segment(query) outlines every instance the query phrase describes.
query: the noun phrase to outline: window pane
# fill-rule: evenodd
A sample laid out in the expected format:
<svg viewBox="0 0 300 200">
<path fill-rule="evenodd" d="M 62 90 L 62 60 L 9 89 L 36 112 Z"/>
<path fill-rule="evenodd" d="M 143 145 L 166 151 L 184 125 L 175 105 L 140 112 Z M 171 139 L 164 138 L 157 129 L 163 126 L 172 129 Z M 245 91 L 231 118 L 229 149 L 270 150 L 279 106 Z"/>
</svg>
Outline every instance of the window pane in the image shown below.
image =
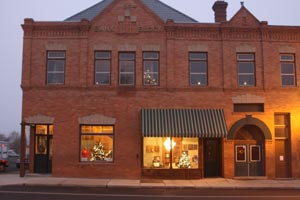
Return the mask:
<svg viewBox="0 0 300 200">
<path fill-rule="evenodd" d="M 86 133 L 90 134 L 95 133 L 93 134 L 97 133 L 95 134 L 100 133 L 114 133 L 114 129 L 113 126 L 81 126 L 81 133 Z"/>
<path fill-rule="evenodd" d="M 236 146 L 236 162 L 246 162 L 246 146 Z"/>
<path fill-rule="evenodd" d="M 175 169 L 188 169 L 192 168 L 193 169 L 197 169 L 198 167 L 199 158 L 198 151 L 198 138 L 172 138 L 172 141 L 170 142 L 172 149 L 172 168 Z"/>
<path fill-rule="evenodd" d="M 281 61 L 294 61 L 294 55 L 281 55 Z"/>
<path fill-rule="evenodd" d="M 38 154 L 45 154 L 43 155 L 47 154 L 47 136 L 41 136 L 39 135 L 34 138 L 36 138 L 35 145 L 35 153 Z"/>
<path fill-rule="evenodd" d="M 63 59 L 65 58 L 65 52 L 48 52 L 48 58 L 53 59 L 58 59 L 56 58 Z"/>
<path fill-rule="evenodd" d="M 191 85 L 197 85 L 199 86 L 204 85 L 202 86 L 207 85 L 207 76 L 202 74 L 191 74 Z"/>
<path fill-rule="evenodd" d="M 293 74 L 295 73 L 294 68 L 294 64 L 292 63 L 282 63 L 281 66 L 281 73 L 284 74 Z"/>
<path fill-rule="evenodd" d="M 143 55 L 143 59 L 147 59 L 158 60 L 159 58 L 159 54 L 156 52 L 144 52 Z"/>
<path fill-rule="evenodd" d="M 134 85 L 134 74 L 120 74 L 120 84 L 125 85 Z"/>
<path fill-rule="evenodd" d="M 64 73 L 48 73 L 47 80 L 48 83 L 51 84 L 60 84 L 64 83 Z"/>
<path fill-rule="evenodd" d="M 239 85 L 242 86 L 254 86 L 255 84 L 254 76 L 252 75 L 239 75 Z"/>
<path fill-rule="evenodd" d="M 95 54 L 95 58 L 98 59 L 110 59 L 111 57 L 111 53 L 109 52 L 96 52 Z"/>
<path fill-rule="evenodd" d="M 95 76 L 95 81 L 96 85 L 109 85 L 110 83 L 110 74 L 108 73 L 97 73 Z"/>
<path fill-rule="evenodd" d="M 47 131 L 48 133 L 47 129 L 47 125 L 36 125 L 36 134 L 40 134 L 47 135 Z"/>
<path fill-rule="evenodd" d="M 144 159 L 143 164 L 144 168 L 164 168 L 169 169 L 170 167 L 170 152 L 165 149 L 164 144 L 167 138 L 160 137 L 156 137 L 150 138 L 151 137 L 146 137 L 144 138 L 143 157 Z"/>
<path fill-rule="evenodd" d="M 254 64 L 249 62 L 239 62 L 238 65 L 239 68 L 238 69 L 239 71 L 237 72 L 242 73 L 254 73 Z"/>
<path fill-rule="evenodd" d="M 275 137 L 281 137 L 285 138 L 288 137 L 288 133 L 287 135 L 288 131 L 287 129 L 284 125 L 284 127 L 275 127 Z"/>
<path fill-rule="evenodd" d="M 191 63 L 190 61 L 191 73 L 207 73 L 207 66 L 206 62 L 196 61 L 192 61 Z"/>
<path fill-rule="evenodd" d="M 276 114 L 275 117 L 275 125 L 286 125 L 287 123 L 286 115 Z"/>
<path fill-rule="evenodd" d="M 158 61 L 144 61 L 144 72 L 156 72 L 157 74 L 158 70 Z"/>
<path fill-rule="evenodd" d="M 158 85 L 158 78 L 159 80 L 158 75 L 157 73 L 150 73 L 146 72 L 145 74 L 144 72 L 144 85 Z"/>
<path fill-rule="evenodd" d="M 135 60 L 135 53 L 120 53 L 119 55 L 119 59 L 122 60 Z"/>
<path fill-rule="evenodd" d="M 189 54 L 190 56 L 189 55 L 190 60 L 207 60 L 207 54 L 205 53 L 191 53 Z"/>
<path fill-rule="evenodd" d="M 285 86 L 294 86 L 295 84 L 295 79 L 294 75 L 282 75 L 282 85 Z"/>
<path fill-rule="evenodd" d="M 52 72 L 57 71 L 61 72 L 64 71 L 64 65 L 65 61 L 63 60 L 49 60 L 48 63 L 48 72 Z"/>
<path fill-rule="evenodd" d="M 95 64 L 96 64 L 96 72 L 110 72 L 110 61 L 108 60 L 97 60 Z"/>
<path fill-rule="evenodd" d="M 121 61 L 120 64 L 120 72 L 132 72 L 133 74 L 134 70 L 134 62 L 132 61 Z"/>
<path fill-rule="evenodd" d="M 261 153 L 260 150 L 260 146 L 251 146 L 251 156 L 250 160 L 253 162 L 259 162 L 261 160 L 260 157 Z"/>
<path fill-rule="evenodd" d="M 94 162 L 98 161 L 107 162 L 113 162 L 113 136 L 101 135 L 82 135 L 81 138 L 81 161 L 85 161 Z"/>
<path fill-rule="evenodd" d="M 237 57 L 238 60 L 254 60 L 254 55 L 252 54 L 238 54 Z"/>
</svg>

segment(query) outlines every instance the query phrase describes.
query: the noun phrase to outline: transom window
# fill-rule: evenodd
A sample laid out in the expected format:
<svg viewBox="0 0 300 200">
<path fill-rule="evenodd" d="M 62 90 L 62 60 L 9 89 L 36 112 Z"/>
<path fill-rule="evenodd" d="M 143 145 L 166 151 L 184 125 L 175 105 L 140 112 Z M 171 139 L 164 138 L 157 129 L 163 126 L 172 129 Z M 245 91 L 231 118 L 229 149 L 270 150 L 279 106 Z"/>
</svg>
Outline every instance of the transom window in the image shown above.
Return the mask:
<svg viewBox="0 0 300 200">
<path fill-rule="evenodd" d="M 255 86 L 255 55 L 253 54 L 237 54 L 238 73 L 238 82 L 239 86 Z"/>
<path fill-rule="evenodd" d="M 64 84 L 65 63 L 66 55 L 64 51 L 48 51 L 47 54 L 47 84 Z"/>
<path fill-rule="evenodd" d="M 159 53 L 157 52 L 144 52 L 143 55 L 143 81 L 144 85 L 159 85 Z"/>
<path fill-rule="evenodd" d="M 96 52 L 95 53 L 95 84 L 98 85 L 110 85 L 110 80 L 111 74 L 110 76 L 111 70 L 111 52 L 109 51 L 98 51 Z"/>
<path fill-rule="evenodd" d="M 281 68 L 281 82 L 282 86 L 295 86 L 295 62 L 294 55 L 292 54 L 282 54 L 281 56 L 280 54 Z"/>
<path fill-rule="evenodd" d="M 133 86 L 135 83 L 135 53 L 119 53 L 119 84 L 125 86 Z"/>
<path fill-rule="evenodd" d="M 113 162 L 114 160 L 113 152 L 114 130 L 114 126 L 101 125 L 97 126 L 82 125 L 81 128 L 81 142 L 80 161 L 85 162 Z"/>
<path fill-rule="evenodd" d="M 199 52 L 191 52 L 193 53 L 189 53 L 189 57 L 190 75 L 190 85 L 195 86 L 206 86 L 208 85 L 207 70 L 207 53 Z"/>
</svg>

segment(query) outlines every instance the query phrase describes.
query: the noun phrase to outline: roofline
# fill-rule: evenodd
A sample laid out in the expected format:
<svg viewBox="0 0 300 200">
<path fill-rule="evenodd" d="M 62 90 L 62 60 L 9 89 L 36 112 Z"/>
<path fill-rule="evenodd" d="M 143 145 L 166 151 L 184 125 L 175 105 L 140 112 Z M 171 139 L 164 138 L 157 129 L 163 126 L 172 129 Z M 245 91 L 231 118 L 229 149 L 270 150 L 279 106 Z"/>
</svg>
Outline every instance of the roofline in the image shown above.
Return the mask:
<svg viewBox="0 0 300 200">
<path fill-rule="evenodd" d="M 198 22 L 199 23 L 198 21 L 193 18 L 189 16 L 184 13 L 183 13 L 176 9 L 163 2 L 159 0 L 156 1 L 158 1 L 166 6 L 171 9 L 172 9 L 182 15 L 183 15 L 196 23 Z"/>
</svg>

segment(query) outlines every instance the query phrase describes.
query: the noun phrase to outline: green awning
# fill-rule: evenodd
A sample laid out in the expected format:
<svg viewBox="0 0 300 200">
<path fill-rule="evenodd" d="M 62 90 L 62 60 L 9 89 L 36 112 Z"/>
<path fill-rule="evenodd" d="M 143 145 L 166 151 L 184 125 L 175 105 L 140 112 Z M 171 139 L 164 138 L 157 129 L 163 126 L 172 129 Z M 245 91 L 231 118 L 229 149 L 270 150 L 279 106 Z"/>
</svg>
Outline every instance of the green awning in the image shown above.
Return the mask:
<svg viewBox="0 0 300 200">
<path fill-rule="evenodd" d="M 143 137 L 190 137 L 213 138 L 217 138 L 226 137 L 227 133 L 227 128 L 224 115 L 224 111 L 221 109 L 142 109 L 142 131 Z"/>
</svg>

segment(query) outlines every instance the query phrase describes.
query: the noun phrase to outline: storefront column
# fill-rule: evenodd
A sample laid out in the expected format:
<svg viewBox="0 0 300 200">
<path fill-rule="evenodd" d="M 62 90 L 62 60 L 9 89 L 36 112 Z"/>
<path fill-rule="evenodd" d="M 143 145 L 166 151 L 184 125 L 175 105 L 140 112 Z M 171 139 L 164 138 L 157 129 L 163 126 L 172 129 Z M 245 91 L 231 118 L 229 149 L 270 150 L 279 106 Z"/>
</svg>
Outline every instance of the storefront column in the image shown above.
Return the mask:
<svg viewBox="0 0 300 200">
<path fill-rule="evenodd" d="M 223 174 L 224 178 L 233 178 L 234 176 L 234 164 L 235 160 L 234 155 L 234 141 L 232 140 L 227 140 L 225 139 L 223 144 Z"/>
<path fill-rule="evenodd" d="M 21 125 L 21 143 L 20 160 L 20 177 L 24 177 L 25 175 L 25 163 L 26 147 L 26 132 L 25 130 L 26 126 L 23 122 Z"/>
<path fill-rule="evenodd" d="M 265 173 L 267 177 L 267 178 L 271 179 L 275 178 L 275 154 L 274 156 L 275 149 L 274 142 L 273 144 L 272 140 L 266 140 L 265 143 L 265 162 L 266 160 L 265 169 Z"/>
</svg>

